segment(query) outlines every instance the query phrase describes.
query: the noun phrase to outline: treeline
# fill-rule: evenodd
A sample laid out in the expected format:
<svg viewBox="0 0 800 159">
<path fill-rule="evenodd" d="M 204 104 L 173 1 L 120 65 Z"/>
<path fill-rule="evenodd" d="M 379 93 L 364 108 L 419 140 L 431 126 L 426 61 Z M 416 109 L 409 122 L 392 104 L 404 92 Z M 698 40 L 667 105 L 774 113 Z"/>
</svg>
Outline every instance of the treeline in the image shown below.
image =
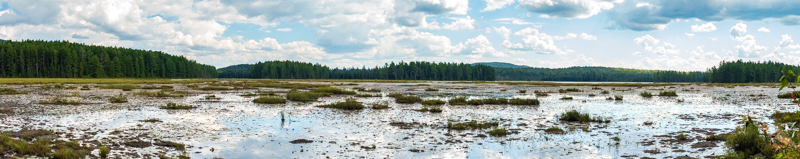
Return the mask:
<svg viewBox="0 0 800 159">
<path fill-rule="evenodd" d="M 151 51 L 112 47 L 88 45 L 63 41 L 51 41 L 28 40 L 24 41 L 0 41 L 0 77 L 19 77 L 82 78 L 201 78 L 213 78 L 218 76 L 215 67 L 198 63 L 181 56 L 176 56 L 157 51 Z"/>
<path fill-rule="evenodd" d="M 710 77 L 706 75 L 706 72 L 694 71 L 662 71 L 658 70 L 660 71 L 653 71 L 653 82 L 708 82 L 710 81 Z"/>
<path fill-rule="evenodd" d="M 781 71 L 785 66 L 787 70 L 800 71 L 797 66 L 776 62 L 769 61 L 763 62 L 744 62 L 741 60 L 736 61 L 726 61 L 720 62 L 719 66 L 713 67 L 707 70 L 707 73 L 710 81 L 718 83 L 759 83 L 778 82 L 778 81 L 782 75 Z"/>
<path fill-rule="evenodd" d="M 581 81 L 604 82 L 653 82 L 653 71 L 632 69 L 600 67 L 570 67 L 568 68 L 557 68 L 553 69 L 549 68 L 496 68 L 497 72 L 497 79 L 500 80 L 527 81 Z"/>
<path fill-rule="evenodd" d="M 468 64 L 458 63 L 413 62 L 388 63 L 381 67 L 365 68 L 347 68 L 343 69 L 337 68 L 332 69 L 323 65 L 292 61 L 268 61 L 256 63 L 248 69 L 249 74 L 232 69 L 227 71 L 221 71 L 220 78 L 259 78 L 282 79 L 375 79 L 398 80 L 461 80 L 490 81 L 495 80 L 495 69 L 491 67 L 482 65 L 474 66 Z"/>
</svg>

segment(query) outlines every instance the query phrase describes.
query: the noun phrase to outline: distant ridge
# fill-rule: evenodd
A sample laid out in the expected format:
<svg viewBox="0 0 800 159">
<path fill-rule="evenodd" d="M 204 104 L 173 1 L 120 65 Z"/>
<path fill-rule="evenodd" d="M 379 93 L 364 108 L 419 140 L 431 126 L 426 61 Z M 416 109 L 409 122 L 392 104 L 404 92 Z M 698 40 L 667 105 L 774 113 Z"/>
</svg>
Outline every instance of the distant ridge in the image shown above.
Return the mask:
<svg viewBox="0 0 800 159">
<path fill-rule="evenodd" d="M 484 65 L 497 68 L 530 68 L 532 67 L 521 65 L 517 65 L 509 63 L 501 62 L 477 62 L 479 63 L 474 63 L 470 65 Z"/>
</svg>

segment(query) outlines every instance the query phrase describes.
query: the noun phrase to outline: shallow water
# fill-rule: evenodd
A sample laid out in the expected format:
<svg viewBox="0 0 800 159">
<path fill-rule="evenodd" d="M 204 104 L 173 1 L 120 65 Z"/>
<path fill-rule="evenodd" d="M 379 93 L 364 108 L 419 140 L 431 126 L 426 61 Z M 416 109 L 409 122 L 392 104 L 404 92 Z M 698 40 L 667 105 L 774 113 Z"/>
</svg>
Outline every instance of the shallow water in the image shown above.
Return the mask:
<svg viewBox="0 0 800 159">
<path fill-rule="evenodd" d="M 340 101 L 353 96 L 341 95 L 320 98 L 317 102 L 290 102 L 286 104 L 252 104 L 252 97 L 242 97 L 237 95 L 255 90 L 223 91 L 195 91 L 175 84 L 176 89 L 187 89 L 191 94 L 180 98 L 153 98 L 137 96 L 118 90 L 80 90 L 36 91 L 36 87 L 4 86 L 19 89 L 30 89 L 32 93 L 25 95 L 3 95 L 0 103 L 15 103 L 16 115 L 1 116 L 0 131 L 15 131 L 24 127 L 50 129 L 61 132 L 60 137 L 89 143 L 98 142 L 112 144 L 112 155 L 127 158 L 153 157 L 161 152 L 173 156 L 183 152 L 169 148 L 154 146 L 143 148 L 128 147 L 121 143 L 137 139 L 147 141 L 158 139 L 188 144 L 185 155 L 195 158 L 362 158 L 581 158 L 668 157 L 686 156 L 697 157 L 720 155 L 727 151 L 720 140 L 707 143 L 701 139 L 712 133 L 718 134 L 731 132 L 746 114 L 770 123 L 767 116 L 776 111 L 797 111 L 797 105 L 789 104 L 788 100 L 776 98 L 777 88 L 748 87 L 727 88 L 692 85 L 670 87 L 600 87 L 604 90 L 610 90 L 612 94 L 603 94 L 588 87 L 556 87 L 510 86 L 490 84 L 456 84 L 444 82 L 435 82 L 426 87 L 414 84 L 376 83 L 360 83 L 356 86 L 336 86 L 348 89 L 359 87 L 382 89 L 384 95 L 395 92 L 416 95 L 428 99 L 447 99 L 459 96 L 474 98 L 502 97 L 507 98 L 537 98 L 543 102 L 538 106 L 484 105 L 480 106 L 442 106 L 443 113 L 420 112 L 413 110 L 422 108 L 421 104 L 398 104 L 390 97 L 355 98 L 369 107 L 371 102 L 388 101 L 392 108 L 381 110 L 367 109 L 351 111 L 314 107 Z M 449 121 L 500 121 L 500 126 L 516 133 L 500 137 L 489 136 L 484 130 L 452 131 L 442 127 Z M 573 109 L 599 117 L 609 118 L 611 123 L 579 123 L 558 121 L 558 114 Z M 40 105 L 35 102 L 57 97 L 96 103 L 80 105 Z M 638 93 L 645 91 L 657 94 L 657 89 L 676 90 L 679 96 L 643 98 Z M 157 108 L 168 102 L 181 103 L 200 106 L 192 110 L 165 110 Z M 584 92 L 554 93 L 544 97 L 535 97 L 533 90 L 556 92 L 567 88 L 578 88 Z M 130 103 L 112 104 L 104 100 L 121 92 L 128 96 Z M 547 134 L 543 130 L 553 126 L 568 130 L 567 134 Z M 623 94 L 623 101 L 606 100 L 605 97 Z M 311 139 L 312 143 L 294 144 L 289 142 L 298 139 Z M 157 118 L 164 122 L 147 123 L 139 120 Z M 682 133 L 688 136 L 688 140 L 680 141 L 674 138 Z M 220 100 L 204 100 L 205 95 L 216 95 Z M 407 127 L 391 125 L 398 122 L 414 123 Z M 427 87 L 438 88 L 439 92 L 424 92 Z M 572 96 L 574 100 L 561 100 L 561 96 Z M 81 97 L 69 97 L 72 92 L 79 92 Z M 281 121 L 281 111 L 286 114 L 286 121 Z M 519 94 L 516 90 L 528 90 L 528 94 Z M 613 141 L 612 137 L 619 137 L 621 141 Z M 628 91 L 611 91 L 612 88 Z M 762 94 L 766 96 L 748 96 Z"/>
</svg>

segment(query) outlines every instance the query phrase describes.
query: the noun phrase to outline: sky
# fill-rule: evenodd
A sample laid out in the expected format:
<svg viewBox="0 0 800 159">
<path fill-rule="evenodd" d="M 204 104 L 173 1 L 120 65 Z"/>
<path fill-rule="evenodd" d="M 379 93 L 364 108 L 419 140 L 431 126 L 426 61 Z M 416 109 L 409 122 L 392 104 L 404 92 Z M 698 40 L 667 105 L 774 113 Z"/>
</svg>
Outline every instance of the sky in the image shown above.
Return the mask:
<svg viewBox="0 0 800 159">
<path fill-rule="evenodd" d="M 740 60 L 749 61 L 774 61 L 800 65 L 800 42 L 794 44 L 792 37 L 800 37 L 800 1 L 796 0 L 264 0 L 55 0 L 0 0 L 0 38 L 10 40 L 61 40 L 96 45 L 113 46 L 160 51 L 189 58 L 218 68 L 238 64 L 274 60 L 290 60 L 318 63 L 334 67 L 374 67 L 391 61 L 482 62 L 504 62 L 535 67 L 558 68 L 576 66 L 598 66 L 664 70 L 703 71 L 724 61 Z"/>
</svg>

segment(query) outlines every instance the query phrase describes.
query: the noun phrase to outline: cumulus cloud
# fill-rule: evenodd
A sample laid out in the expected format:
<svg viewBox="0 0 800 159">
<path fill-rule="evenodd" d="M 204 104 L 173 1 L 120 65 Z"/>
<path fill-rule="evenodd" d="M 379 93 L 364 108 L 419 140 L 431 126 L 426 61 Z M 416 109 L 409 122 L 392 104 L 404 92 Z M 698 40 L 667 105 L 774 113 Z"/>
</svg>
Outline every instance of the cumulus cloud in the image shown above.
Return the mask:
<svg viewBox="0 0 800 159">
<path fill-rule="evenodd" d="M 572 33 L 567 33 L 567 35 L 565 36 L 553 36 L 553 39 L 558 40 L 562 40 L 575 38 L 579 35 Z"/>
<path fill-rule="evenodd" d="M 689 33 L 685 33 L 686 36 L 692 37 L 696 34 Z"/>
<path fill-rule="evenodd" d="M 468 55 L 466 57 L 475 59 L 484 57 L 481 55 L 487 54 L 491 55 L 495 57 L 508 57 L 508 55 L 501 52 L 497 51 L 485 36 L 479 34 L 479 36 L 469 39 L 465 42 L 456 46 L 457 50 L 460 50 L 460 54 Z"/>
<path fill-rule="evenodd" d="M 492 21 L 498 21 L 502 24 L 508 24 L 525 25 L 530 25 L 535 23 L 525 21 L 520 19 L 514 18 L 498 18 L 500 19 L 495 19 Z"/>
<path fill-rule="evenodd" d="M 785 34 L 781 36 L 782 38 L 782 40 L 780 42 L 780 47 L 786 47 L 793 43 L 792 37 L 787 34 Z"/>
<path fill-rule="evenodd" d="M 730 37 L 733 39 L 742 38 L 743 36 L 747 31 L 747 25 L 743 23 L 739 22 L 741 23 L 738 23 L 729 30 L 730 32 Z"/>
<path fill-rule="evenodd" d="M 597 40 L 597 37 L 592 35 L 590 35 L 586 33 L 581 33 L 581 38 L 585 40 Z"/>
<path fill-rule="evenodd" d="M 608 10 L 614 8 L 614 5 L 623 1 L 624 0 L 519 0 L 520 5 L 518 7 L 526 9 L 531 12 L 540 13 L 542 17 L 565 18 L 575 18 L 584 19 L 598 14 L 603 10 Z"/>
<path fill-rule="evenodd" d="M 770 32 L 770 30 L 764 27 L 759 28 L 757 31 L 762 32 L 768 32 L 766 33 Z"/>
<path fill-rule="evenodd" d="M 76 34 L 73 34 L 71 37 L 75 39 L 89 39 L 89 37 Z"/>
<path fill-rule="evenodd" d="M 663 30 L 669 23 L 679 19 L 699 19 L 705 21 L 721 21 L 727 19 L 751 21 L 772 18 L 782 18 L 781 23 L 785 25 L 793 25 L 800 24 L 800 19 L 792 15 L 797 15 L 796 11 L 800 9 L 800 1 L 788 0 L 753 1 L 741 0 L 715 1 L 687 1 L 665 0 L 655 0 L 647 1 L 645 5 L 640 1 L 635 1 L 631 0 L 615 5 L 614 9 L 609 11 L 609 17 L 612 22 L 609 28 L 616 29 L 628 29 L 638 31 Z"/>
<path fill-rule="evenodd" d="M 444 24 L 442 27 L 442 29 L 456 30 L 462 30 L 475 29 L 475 20 L 470 18 L 470 16 L 466 16 L 465 18 L 451 18 L 456 21 L 449 24 Z"/>
<path fill-rule="evenodd" d="M 487 4 L 487 5 L 483 10 L 482 8 L 481 12 L 489 11 L 493 11 L 495 10 L 504 8 L 504 7 L 513 3 L 514 3 L 514 0 L 484 0 Z"/>
<path fill-rule="evenodd" d="M 674 45 L 670 43 L 665 42 L 658 46 L 660 40 L 657 39 L 653 37 L 648 34 L 644 36 L 635 38 L 633 41 L 638 45 L 644 48 L 644 52 L 645 51 L 651 52 L 658 55 L 675 54 L 679 54 L 680 50 L 676 49 Z"/>
<path fill-rule="evenodd" d="M 634 39 L 634 42 L 639 45 L 643 47 L 651 47 L 659 43 L 659 41 L 660 40 L 656 39 L 648 34 L 649 35 L 647 35 L 640 37 Z"/>
<path fill-rule="evenodd" d="M 511 32 L 512 31 L 504 26 L 503 26 L 499 28 L 495 27 L 493 27 L 495 32 L 500 35 L 504 37 L 506 39 L 508 39 Z M 488 31 L 488 28 L 487 29 Z"/>
<path fill-rule="evenodd" d="M 712 23 L 710 22 L 705 24 L 699 25 L 692 25 L 691 27 L 693 32 L 709 32 L 717 30 L 716 26 Z"/>
<path fill-rule="evenodd" d="M 639 51 L 635 52 L 632 54 L 635 56 L 641 56 L 644 54 L 641 52 L 637 52 Z"/>
<path fill-rule="evenodd" d="M 706 52 L 703 50 L 703 46 L 698 46 L 696 49 L 690 52 L 692 54 L 692 58 L 695 59 L 699 60 L 708 59 L 715 59 L 717 60 L 722 59 L 714 52 Z"/>
<path fill-rule="evenodd" d="M 508 40 L 505 40 L 501 45 L 508 49 L 521 51 L 532 52 L 540 54 L 558 54 L 562 55 L 572 51 L 570 50 L 562 50 L 555 46 L 553 37 L 544 33 L 541 33 L 536 29 L 529 27 L 516 32 L 513 34 L 521 37 L 522 43 L 512 43 Z"/>
</svg>

